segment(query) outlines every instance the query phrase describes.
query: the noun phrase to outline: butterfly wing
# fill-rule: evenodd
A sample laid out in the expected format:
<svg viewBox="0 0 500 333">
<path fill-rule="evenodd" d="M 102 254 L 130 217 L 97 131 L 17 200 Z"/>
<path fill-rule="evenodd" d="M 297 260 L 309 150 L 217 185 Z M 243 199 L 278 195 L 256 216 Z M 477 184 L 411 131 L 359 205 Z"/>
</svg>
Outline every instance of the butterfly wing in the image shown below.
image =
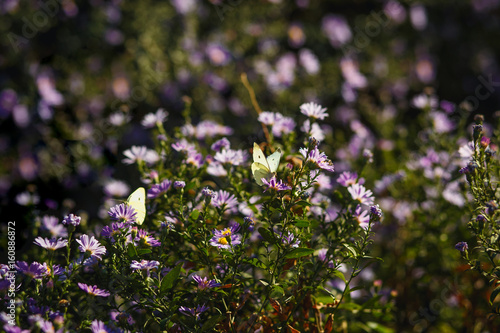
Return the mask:
<svg viewBox="0 0 500 333">
<path fill-rule="evenodd" d="M 254 143 L 253 152 L 253 162 L 255 163 L 259 163 L 265 167 L 269 170 L 270 169 L 267 161 L 264 154 L 260 148 L 256 143 Z"/>
<path fill-rule="evenodd" d="M 268 179 L 270 175 L 270 171 L 267 159 L 266 159 L 264 154 L 258 145 L 254 142 L 253 153 L 253 162 L 251 167 L 252 173 L 258 185 L 262 186 L 263 184 L 261 179 L 264 178 Z"/>
<path fill-rule="evenodd" d="M 146 195 L 145 190 L 142 186 L 135 191 L 131 194 L 127 200 L 127 204 L 133 208 L 135 208 L 134 209 L 136 213 L 136 223 L 140 225 L 142 225 L 144 221 L 146 214 L 146 210 L 145 201 Z"/>
<path fill-rule="evenodd" d="M 281 151 L 279 148 L 276 152 L 267 157 L 268 166 L 271 173 L 275 173 L 277 171 L 279 164 L 281 156 Z"/>
<path fill-rule="evenodd" d="M 253 162 L 251 166 L 252 173 L 254 177 L 257 184 L 261 186 L 264 185 L 261 179 L 264 178 L 268 179 L 272 175 L 267 167 L 267 166 L 257 162 Z"/>
</svg>

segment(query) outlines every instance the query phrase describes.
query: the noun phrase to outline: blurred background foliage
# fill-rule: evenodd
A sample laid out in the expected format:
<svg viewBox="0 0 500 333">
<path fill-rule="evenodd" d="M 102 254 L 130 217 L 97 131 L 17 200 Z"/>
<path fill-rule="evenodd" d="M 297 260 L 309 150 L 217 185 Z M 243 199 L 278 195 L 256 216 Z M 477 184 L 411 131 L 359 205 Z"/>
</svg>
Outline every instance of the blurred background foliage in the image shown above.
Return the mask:
<svg viewBox="0 0 500 333">
<path fill-rule="evenodd" d="M 374 163 L 361 174 L 369 186 L 375 188 L 386 218 L 378 229 L 373 253 L 384 259 L 366 280 L 367 285 L 380 278 L 385 289 L 397 294 L 396 332 L 496 332 L 499 319 L 488 314 L 487 295 L 490 289 L 485 280 L 463 267 L 453 244 L 471 239 L 466 227 L 470 212 L 465 199 L 463 179 L 457 172 L 461 164 L 458 148 L 470 141 L 470 124 L 475 113 L 485 114 L 490 136 L 496 124 L 495 112 L 499 104 L 500 0 L 413 1 L 213 0 L 132 1 L 76 0 L 44 1 L 0 0 L 0 155 L 1 221 L 14 220 L 28 226 L 34 214 L 62 215 L 76 211 L 88 217 L 88 224 L 98 223 L 103 186 L 111 179 L 125 180 L 132 187 L 139 184 L 138 172 L 121 164 L 123 150 L 133 145 L 152 144 L 140 122 L 144 115 L 161 107 L 169 112 L 166 129 L 184 124 L 183 112 L 188 96 L 192 104 L 189 116 L 193 124 L 208 118 L 236 128 L 231 147 L 249 149 L 254 141 L 263 141 L 249 96 L 239 77 L 246 72 L 262 109 L 297 117 L 299 105 L 312 100 L 328 108 L 330 116 L 324 121 L 322 147 L 335 161 L 337 171 L 362 164 L 364 147 L 374 152 Z"/>
</svg>

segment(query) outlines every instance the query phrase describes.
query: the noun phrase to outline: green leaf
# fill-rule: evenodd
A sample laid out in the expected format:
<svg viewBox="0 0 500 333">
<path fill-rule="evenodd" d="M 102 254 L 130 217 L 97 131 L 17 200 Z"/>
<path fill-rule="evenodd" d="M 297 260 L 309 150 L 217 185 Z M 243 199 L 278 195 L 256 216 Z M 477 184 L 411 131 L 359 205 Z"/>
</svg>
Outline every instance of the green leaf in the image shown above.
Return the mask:
<svg viewBox="0 0 500 333">
<path fill-rule="evenodd" d="M 195 209 L 195 210 L 192 211 L 190 215 L 190 219 L 194 221 L 197 221 L 200 214 L 200 212 L 199 211 Z"/>
<path fill-rule="evenodd" d="M 346 243 L 344 243 L 343 246 L 350 251 L 353 255 L 355 258 L 358 254 L 357 253 L 357 250 L 352 246 Z"/>
<path fill-rule="evenodd" d="M 160 293 L 162 293 L 169 289 L 173 287 L 175 282 L 178 278 L 181 270 L 182 264 L 178 264 L 176 267 L 169 271 L 167 275 L 162 279 L 160 289 Z"/>
<path fill-rule="evenodd" d="M 337 190 L 333 192 L 333 198 L 335 199 L 335 203 L 336 202 L 344 201 L 342 200 L 344 199 L 342 193 Z"/>
<path fill-rule="evenodd" d="M 300 228 L 309 227 L 310 224 L 308 220 L 296 220 L 294 223 L 295 226 Z"/>
<path fill-rule="evenodd" d="M 261 261 L 257 258 L 250 258 L 252 259 L 248 259 L 244 260 L 244 263 L 247 263 L 253 266 L 258 268 L 262 268 L 265 269 L 266 267 L 266 265 Z"/>
<path fill-rule="evenodd" d="M 294 204 L 305 207 L 306 206 L 312 206 L 312 204 L 306 201 L 302 200 L 297 202 Z"/>
<path fill-rule="evenodd" d="M 222 320 L 226 317 L 223 315 L 216 315 L 218 316 L 214 316 L 207 320 L 203 325 L 201 329 L 202 332 L 205 332 L 212 331 L 215 326 Z"/>
<path fill-rule="evenodd" d="M 325 295 L 315 296 L 315 298 L 317 303 L 331 304 L 336 298 L 334 294 L 328 290 L 324 288 L 320 287 L 319 289 L 322 291 L 327 293 L 329 295 Z"/>
<path fill-rule="evenodd" d="M 494 304 L 493 303 L 496 297 L 500 292 L 500 286 L 496 287 L 493 291 L 490 296 L 490 304 Z"/>
<path fill-rule="evenodd" d="M 356 311 L 361 309 L 361 305 L 355 303 L 349 302 L 345 302 L 347 303 L 341 303 L 339 306 L 339 308 L 344 309 L 346 309 L 350 311 Z"/>
<path fill-rule="evenodd" d="M 269 284 L 270 283 L 263 279 L 258 280 L 265 286 L 268 286 Z"/>
<path fill-rule="evenodd" d="M 273 298 L 279 298 L 283 296 L 284 295 L 284 291 L 282 287 L 278 285 L 274 285 L 272 290 L 270 294 L 270 297 Z"/>
<path fill-rule="evenodd" d="M 194 182 L 187 184 L 184 190 L 187 191 L 192 189 L 196 187 L 196 183 Z"/>
<path fill-rule="evenodd" d="M 343 282 L 346 283 L 346 280 L 342 272 L 338 270 L 336 270 L 333 272 L 333 276 L 334 275 L 342 279 Z"/>
<path fill-rule="evenodd" d="M 257 229 L 259 233 L 263 238 L 263 239 L 272 244 L 276 244 L 276 240 L 272 232 L 269 230 L 263 227 L 261 227 Z"/>
<path fill-rule="evenodd" d="M 350 288 L 349 293 L 352 293 L 354 291 L 364 289 L 364 286 L 355 286 L 357 287 Z"/>
<path fill-rule="evenodd" d="M 393 329 L 382 325 L 375 322 L 367 322 L 366 325 L 373 330 L 380 333 L 394 333 L 394 331 Z"/>
<path fill-rule="evenodd" d="M 151 253 L 153 251 L 150 249 L 137 249 L 137 253 L 140 257 L 142 255 Z"/>
<path fill-rule="evenodd" d="M 132 243 L 129 243 L 127 247 L 127 253 L 129 257 L 133 259 L 138 257 L 138 255 L 137 251 L 135 247 Z"/>
<path fill-rule="evenodd" d="M 293 258 L 298 258 L 310 255 L 311 254 L 314 252 L 314 249 L 304 248 L 296 248 L 291 251 L 291 252 L 284 256 L 288 259 Z"/>
</svg>

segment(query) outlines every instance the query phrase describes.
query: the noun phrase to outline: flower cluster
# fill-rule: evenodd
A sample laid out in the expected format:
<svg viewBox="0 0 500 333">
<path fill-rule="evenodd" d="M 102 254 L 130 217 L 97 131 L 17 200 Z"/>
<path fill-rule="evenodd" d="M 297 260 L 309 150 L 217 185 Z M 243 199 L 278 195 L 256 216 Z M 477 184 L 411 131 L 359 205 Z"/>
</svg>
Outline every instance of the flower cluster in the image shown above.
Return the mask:
<svg viewBox="0 0 500 333">
<path fill-rule="evenodd" d="M 7 0 L 0 5 L 0 30 L 2 38 L 0 105 L 0 197 L 2 218 L 13 222 L 2 224 L 1 248 L 9 249 L 9 265 L 0 264 L 0 330 L 8 332 L 55 332 L 76 331 L 109 332 L 162 331 L 169 332 L 382 331 L 461 330 L 472 327 L 500 331 L 500 325 L 489 313 L 499 314 L 499 217 L 496 105 L 499 64 L 496 15 L 500 4 L 498 0 L 459 1 L 451 13 L 437 3 L 394 0 L 345 3 L 306 0 L 228 1 L 177 0 L 149 2 L 105 1 L 29 1 Z M 144 199 L 125 201 L 132 187 L 145 187 Z M 252 143 L 257 142 L 265 156 L 253 167 Z M 459 50 L 460 57 L 450 56 L 450 50 Z M 282 156 L 266 159 L 279 149 Z"/>
</svg>

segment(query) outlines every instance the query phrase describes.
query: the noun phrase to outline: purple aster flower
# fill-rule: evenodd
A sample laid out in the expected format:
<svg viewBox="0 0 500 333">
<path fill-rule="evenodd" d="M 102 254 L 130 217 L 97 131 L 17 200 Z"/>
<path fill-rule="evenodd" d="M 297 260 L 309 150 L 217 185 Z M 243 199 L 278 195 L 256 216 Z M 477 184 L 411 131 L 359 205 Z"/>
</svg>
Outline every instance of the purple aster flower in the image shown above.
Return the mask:
<svg viewBox="0 0 500 333">
<path fill-rule="evenodd" d="M 136 162 L 139 163 L 143 161 L 148 164 L 152 164 L 157 162 L 159 159 L 159 157 L 155 150 L 148 149 L 144 146 L 133 146 L 124 152 L 124 154 L 127 158 L 123 159 L 123 163 L 128 164 L 132 164 Z"/>
<path fill-rule="evenodd" d="M 225 137 L 221 139 L 212 144 L 211 149 L 217 152 L 221 150 L 223 148 L 229 149 L 230 148 L 230 144 L 229 140 Z"/>
<path fill-rule="evenodd" d="M 149 235 L 147 231 L 142 229 L 138 231 L 137 235 L 134 240 L 139 243 L 135 245 L 139 246 L 150 247 L 156 247 L 161 246 L 161 242 L 160 242 L 153 237 Z"/>
<path fill-rule="evenodd" d="M 280 179 L 278 183 L 275 175 L 268 181 L 264 178 L 262 178 L 262 183 L 268 187 L 262 192 L 266 192 L 268 189 L 272 189 L 276 191 L 290 190 L 292 188 L 291 187 L 284 183 Z"/>
<path fill-rule="evenodd" d="M 363 151 L 362 156 L 366 159 L 368 163 L 372 163 L 373 161 L 373 154 L 370 149 L 365 148 Z"/>
<path fill-rule="evenodd" d="M 358 223 L 363 229 L 367 229 L 370 220 L 369 211 L 365 210 L 362 209 L 361 205 L 358 205 L 355 210 L 354 215 L 355 218 Z"/>
<path fill-rule="evenodd" d="M 86 292 L 90 295 L 95 296 L 106 297 L 110 295 L 109 291 L 102 289 L 97 288 L 97 286 L 96 285 L 92 286 L 86 284 L 80 283 L 78 283 L 78 287 L 82 290 Z"/>
<path fill-rule="evenodd" d="M 248 216 L 244 218 L 244 223 L 248 225 L 248 229 L 249 231 L 253 231 L 254 230 L 255 222 L 254 218 L 253 218 L 249 216 Z"/>
<path fill-rule="evenodd" d="M 352 33 L 350 28 L 344 17 L 342 16 L 332 14 L 328 14 L 323 18 L 322 23 L 322 29 L 328 38 L 332 46 L 336 48 L 340 48 L 344 44 L 348 43 L 352 38 Z"/>
<path fill-rule="evenodd" d="M 453 181 L 448 183 L 442 191 L 442 195 L 444 199 L 453 204 L 459 207 L 463 207 L 465 205 L 466 201 L 466 200 L 462 194 L 460 188 L 459 182 L 457 181 Z"/>
<path fill-rule="evenodd" d="M 49 322 L 51 321 L 40 319 L 42 320 L 38 320 L 37 323 L 39 327 L 43 333 L 51 333 L 55 332 L 55 330 L 52 322 Z"/>
<path fill-rule="evenodd" d="M 474 153 L 474 143 L 475 142 L 471 141 L 466 144 L 460 147 L 458 151 L 458 155 L 459 154 L 461 159 L 465 161 L 468 161 L 473 157 Z"/>
<path fill-rule="evenodd" d="M 173 0 L 172 3 L 177 12 L 184 15 L 195 10 L 197 7 L 197 1 L 195 0 Z"/>
<path fill-rule="evenodd" d="M 213 162 L 209 164 L 207 168 L 207 173 L 213 176 L 220 177 L 228 176 L 227 175 L 227 171 L 221 163 L 217 162 Z"/>
<path fill-rule="evenodd" d="M 371 217 L 372 221 L 377 222 L 381 220 L 383 216 L 383 213 L 378 204 L 370 207 L 370 219 Z"/>
<path fill-rule="evenodd" d="M 73 214 L 69 214 L 67 217 L 66 215 L 62 222 L 62 224 L 67 225 L 71 225 L 75 226 L 75 227 L 79 225 L 81 221 L 81 217 Z"/>
<path fill-rule="evenodd" d="M 286 236 L 283 237 L 282 233 L 278 232 L 280 238 L 282 238 L 282 243 L 286 246 L 294 248 L 298 248 L 300 244 L 300 240 L 296 238 L 296 236 L 292 233 L 288 232 Z"/>
<path fill-rule="evenodd" d="M 175 151 L 182 152 L 186 154 L 190 152 L 191 151 L 196 151 L 195 145 L 191 143 L 190 143 L 185 139 L 184 138 L 179 141 L 172 144 L 171 146 Z"/>
<path fill-rule="evenodd" d="M 46 249 L 54 251 L 57 249 L 64 247 L 68 244 L 68 240 L 63 240 L 62 238 L 49 240 L 48 238 L 36 237 L 38 238 L 35 238 L 34 244 L 38 245 Z"/>
<path fill-rule="evenodd" d="M 197 152 L 198 151 L 191 150 L 193 151 L 189 151 L 186 159 L 184 162 L 184 163 L 193 165 L 194 166 L 197 168 L 200 168 L 203 164 L 204 163 L 203 156 L 202 154 Z"/>
<path fill-rule="evenodd" d="M 447 133 L 451 131 L 455 128 L 455 123 L 449 119 L 447 115 L 443 112 L 440 112 L 437 111 L 429 113 L 430 118 L 431 118 L 434 130 L 437 133 Z"/>
<path fill-rule="evenodd" d="M 222 66 L 227 64 L 231 60 L 229 51 L 221 45 L 212 44 L 206 47 L 206 53 L 210 61 L 213 65 Z"/>
<path fill-rule="evenodd" d="M 109 226 L 105 226 L 101 231 L 101 237 L 109 238 L 112 242 L 115 242 L 114 236 L 119 236 L 117 235 L 125 234 L 130 230 L 129 223 L 125 223 L 121 222 L 120 223 L 112 222 L 111 227 Z"/>
<path fill-rule="evenodd" d="M 150 260 L 142 260 L 139 262 L 135 260 L 133 260 L 130 266 L 131 269 L 137 270 L 141 270 L 146 271 L 148 276 L 150 276 L 150 271 L 154 269 L 158 269 L 159 263 L 158 261 L 154 260 L 148 261 Z"/>
<path fill-rule="evenodd" d="M 211 199 L 216 197 L 216 196 L 215 192 L 207 187 L 204 187 L 201 192 L 204 197 Z"/>
<path fill-rule="evenodd" d="M 274 125 L 272 127 L 272 131 L 274 136 L 277 137 L 281 137 L 282 135 L 289 134 L 294 131 L 296 124 L 294 120 L 292 118 L 288 117 L 280 116 L 282 117 L 277 118 Z"/>
<path fill-rule="evenodd" d="M 23 206 L 36 205 L 40 202 L 40 198 L 37 194 L 33 194 L 26 191 L 21 193 L 17 195 L 15 200 L 18 204 Z"/>
<path fill-rule="evenodd" d="M 277 118 L 283 117 L 281 114 L 267 111 L 264 111 L 260 113 L 258 117 L 258 121 L 266 125 L 274 125 Z"/>
<path fill-rule="evenodd" d="M 0 118 L 5 118 L 11 113 L 14 108 L 18 103 L 18 99 L 17 94 L 14 90 L 10 89 L 5 89 L 0 92 Z"/>
<path fill-rule="evenodd" d="M 214 137 L 218 135 L 222 135 L 224 136 L 231 135 L 233 132 L 232 128 L 225 126 L 219 124 L 210 120 L 206 120 L 199 123 L 196 127 L 194 133 L 195 137 L 199 140 L 202 140 L 206 138 L 210 138 Z"/>
<path fill-rule="evenodd" d="M 112 206 L 108 212 L 108 214 L 112 220 L 120 222 L 128 223 L 132 223 L 136 222 L 137 213 L 136 212 L 133 207 L 132 207 L 125 203 L 123 203 L 113 207 Z"/>
<path fill-rule="evenodd" d="M 235 166 L 244 164 L 245 163 L 247 159 L 247 155 L 245 151 L 241 150 L 234 150 L 230 149 L 222 148 L 222 150 L 216 153 L 214 157 L 214 160 L 223 164 L 227 163 Z"/>
<path fill-rule="evenodd" d="M 201 277 L 197 275 L 193 275 L 192 277 L 194 281 L 198 283 L 198 289 L 200 290 L 204 290 L 208 288 L 213 288 L 218 287 L 222 284 L 216 282 L 216 280 L 208 280 L 207 277 L 201 278 Z"/>
<path fill-rule="evenodd" d="M 141 123 L 145 128 L 151 128 L 157 125 L 158 124 L 159 125 L 163 123 L 167 117 L 168 116 L 168 112 L 161 108 L 154 113 L 147 113 Z"/>
<path fill-rule="evenodd" d="M 356 89 L 357 88 L 361 88 L 366 87 L 368 83 L 367 79 L 359 70 L 359 65 L 355 60 L 350 57 L 345 57 L 341 59 L 340 64 L 342 74 L 346 81 L 345 83 L 352 88 Z"/>
<path fill-rule="evenodd" d="M 490 138 L 483 136 L 480 141 L 480 145 L 484 148 L 488 147 L 489 143 L 490 145 L 491 140 Z"/>
<path fill-rule="evenodd" d="M 317 57 L 311 50 L 303 48 L 299 52 L 299 61 L 302 66 L 308 74 L 313 75 L 318 73 L 320 69 L 320 63 Z"/>
<path fill-rule="evenodd" d="M 3 327 L 5 333 L 30 333 L 31 331 L 31 329 L 24 330 L 17 326 L 8 324 L 5 324 Z M 9 320 L 5 320 L 6 323 Z"/>
<path fill-rule="evenodd" d="M 46 263 L 42 264 L 38 263 L 39 262 L 34 262 L 28 265 L 27 262 L 21 261 L 17 261 L 15 266 L 17 270 L 24 274 L 24 275 L 29 276 L 34 279 L 40 279 L 49 274 L 49 270 Z"/>
<path fill-rule="evenodd" d="M 323 141 L 325 137 L 325 134 L 322 128 L 316 123 L 312 123 L 312 126 L 309 119 L 306 119 L 301 128 L 303 132 L 308 134 L 308 136 L 316 138 L 319 141 Z"/>
<path fill-rule="evenodd" d="M 455 104 L 451 102 L 446 100 L 442 100 L 440 103 L 440 108 L 444 110 L 447 114 L 450 114 L 454 112 L 456 107 L 456 105 Z"/>
<path fill-rule="evenodd" d="M 153 199 L 158 197 L 166 193 L 170 187 L 172 183 L 170 180 L 166 179 L 159 184 L 156 184 L 151 187 L 148 191 L 147 196 L 149 199 Z"/>
<path fill-rule="evenodd" d="M 469 168 L 466 166 L 467 167 L 460 168 L 459 171 L 460 174 L 469 174 L 470 172 Z"/>
<path fill-rule="evenodd" d="M 128 185 L 124 182 L 120 180 L 109 180 L 104 186 L 103 190 L 106 196 L 111 197 L 123 197 L 127 194 L 130 193 L 130 189 Z"/>
<path fill-rule="evenodd" d="M 183 314 L 187 316 L 191 316 L 196 318 L 196 320 L 199 320 L 202 313 L 209 309 L 210 308 L 204 305 L 200 305 L 202 306 L 197 306 L 195 310 L 195 308 L 190 308 L 182 306 L 179 309 L 179 311 Z"/>
<path fill-rule="evenodd" d="M 304 148 L 302 148 L 298 151 L 306 158 L 306 162 L 308 162 L 316 166 L 317 167 L 327 171 L 334 172 L 334 168 L 333 164 L 328 158 L 324 152 L 320 152 L 317 147 L 314 147 L 314 149 L 311 149 L 308 153 L 308 149 Z"/>
<path fill-rule="evenodd" d="M 107 327 L 104 323 L 104 322 L 98 320 L 94 320 L 93 322 L 92 320 L 91 326 L 90 328 L 92 333 L 109 333 L 114 332 L 113 330 Z"/>
<path fill-rule="evenodd" d="M 327 191 L 332 189 L 333 187 L 332 181 L 330 177 L 324 174 L 319 172 L 319 170 L 312 170 L 310 173 L 311 178 L 314 179 L 314 185 L 317 186 L 320 191 Z"/>
<path fill-rule="evenodd" d="M 98 240 L 97 241 L 93 235 L 90 239 L 88 235 L 85 234 L 80 237 L 80 239 L 75 240 L 80 244 L 79 248 L 81 252 L 90 254 L 91 257 L 94 257 L 100 260 L 102 255 L 106 253 L 106 248 L 100 244 Z"/>
<path fill-rule="evenodd" d="M 110 115 L 108 119 L 110 124 L 117 127 L 121 126 L 127 123 L 131 120 L 131 117 L 129 115 L 125 114 L 122 112 L 115 112 Z"/>
<path fill-rule="evenodd" d="M 460 242 L 455 245 L 455 249 L 460 250 L 458 251 L 463 252 L 467 250 L 468 249 L 468 245 L 467 242 Z"/>
<path fill-rule="evenodd" d="M 42 224 L 41 226 L 42 230 L 45 230 L 51 233 L 52 238 L 65 237 L 69 236 L 68 235 L 67 229 L 61 224 L 60 224 L 58 219 L 56 217 L 52 216 L 43 216 L 42 219 Z"/>
<path fill-rule="evenodd" d="M 226 228 L 222 230 L 213 229 L 213 236 L 210 241 L 210 245 L 218 247 L 220 249 L 232 249 L 230 248 L 241 243 L 241 235 L 236 233 L 240 228 L 239 224 L 235 224 L 229 228 Z"/>
<path fill-rule="evenodd" d="M 373 194 L 371 190 L 367 190 L 363 185 L 357 184 L 353 184 L 347 188 L 348 192 L 350 193 L 353 200 L 357 200 L 358 201 L 362 204 L 368 205 L 372 205 L 373 203 Z"/>
<path fill-rule="evenodd" d="M 416 108 L 423 109 L 429 108 L 433 110 L 438 107 L 438 100 L 436 96 L 431 95 L 431 96 L 425 94 L 421 94 L 414 97 L 411 104 Z"/>
<path fill-rule="evenodd" d="M 186 185 L 184 181 L 175 181 L 173 185 L 175 189 L 183 189 Z"/>
<path fill-rule="evenodd" d="M 358 176 L 356 172 L 354 172 L 344 171 L 337 179 L 337 183 L 345 187 L 358 183 Z M 359 183 L 362 184 L 364 183 L 364 179 L 360 177 Z"/>
<path fill-rule="evenodd" d="M 65 270 L 64 268 L 59 265 L 53 265 L 52 268 L 48 267 L 49 275 L 51 271 L 54 276 L 60 276 L 64 274 Z"/>
<path fill-rule="evenodd" d="M 318 257 L 319 261 L 326 263 L 327 267 L 332 268 L 336 267 L 335 266 L 334 262 L 327 257 L 328 251 L 329 250 L 325 248 L 318 250 Z"/>
<path fill-rule="evenodd" d="M 323 262 L 325 262 L 327 259 L 326 254 L 327 256 L 328 249 L 324 248 L 318 251 L 318 259 Z"/>
<path fill-rule="evenodd" d="M 212 205 L 223 210 L 228 210 L 233 211 L 237 210 L 238 202 L 237 198 L 234 195 L 227 192 L 223 190 L 218 190 L 220 191 L 215 192 L 215 195 L 212 200 Z"/>
<path fill-rule="evenodd" d="M 300 112 L 310 118 L 323 120 L 324 118 L 328 116 L 328 113 L 324 112 L 328 109 L 322 107 L 321 105 L 311 102 L 309 103 L 305 103 L 300 106 Z"/>
</svg>

